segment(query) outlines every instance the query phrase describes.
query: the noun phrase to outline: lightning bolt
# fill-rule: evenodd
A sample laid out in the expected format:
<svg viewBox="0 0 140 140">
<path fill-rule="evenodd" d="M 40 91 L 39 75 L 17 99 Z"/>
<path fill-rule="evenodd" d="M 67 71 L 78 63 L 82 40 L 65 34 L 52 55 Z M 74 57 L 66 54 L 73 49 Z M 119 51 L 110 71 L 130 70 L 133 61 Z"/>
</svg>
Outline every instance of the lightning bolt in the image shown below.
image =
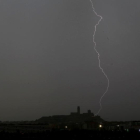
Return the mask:
<svg viewBox="0 0 140 140">
<path fill-rule="evenodd" d="M 103 18 L 100 14 L 99 16 L 95 10 L 92 0 L 90 0 L 92 6 L 93 12 L 94 12 L 96 16 L 100 17 L 100 19 L 96 25 L 95 24 L 95 28 L 93 36 L 93 42 L 95 45 L 94 44 L 94 49 L 96 52 L 98 56 L 99 67 L 102 72 L 106 78 L 107 80 L 107 86 L 105 91 L 101 97 L 99 101 L 100 107 L 98 111 L 95 115 L 95 116 L 98 115 L 102 108 L 102 104 L 101 103 L 102 99 L 108 91 L 109 85 L 109 79 L 107 75 L 104 71 L 102 67 L 101 66 L 100 54 L 99 53 L 96 48 L 95 36 L 97 27 Z"/>
</svg>

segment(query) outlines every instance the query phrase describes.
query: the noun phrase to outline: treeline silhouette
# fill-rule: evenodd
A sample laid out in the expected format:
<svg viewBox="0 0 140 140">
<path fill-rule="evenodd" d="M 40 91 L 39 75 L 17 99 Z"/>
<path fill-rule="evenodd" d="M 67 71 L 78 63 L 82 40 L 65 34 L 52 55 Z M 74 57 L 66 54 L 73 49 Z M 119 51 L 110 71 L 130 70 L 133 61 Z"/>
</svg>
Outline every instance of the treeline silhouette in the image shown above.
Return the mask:
<svg viewBox="0 0 140 140">
<path fill-rule="evenodd" d="M 96 139 L 101 140 L 99 139 L 106 140 L 121 140 L 132 139 L 139 140 L 140 138 L 140 132 L 136 131 L 133 130 L 128 132 L 126 131 L 116 131 L 98 130 L 65 130 L 51 129 L 53 130 L 48 130 L 40 132 L 29 132 L 23 133 L 18 130 L 15 132 L 14 133 L 3 131 L 0 132 L 0 137 L 1 139 L 6 138 L 6 139 L 9 138 L 28 139 L 27 138 L 33 139 L 37 139 L 40 138 L 48 140 L 54 139 L 69 140 L 83 140 L 81 139 L 91 140 Z"/>
</svg>

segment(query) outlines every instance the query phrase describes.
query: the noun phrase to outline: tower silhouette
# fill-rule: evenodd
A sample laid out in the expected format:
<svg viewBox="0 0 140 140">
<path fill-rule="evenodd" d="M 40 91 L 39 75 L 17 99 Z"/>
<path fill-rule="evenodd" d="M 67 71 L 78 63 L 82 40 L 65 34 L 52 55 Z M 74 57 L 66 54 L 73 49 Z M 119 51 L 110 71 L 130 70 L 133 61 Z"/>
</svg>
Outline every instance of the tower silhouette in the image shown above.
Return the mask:
<svg viewBox="0 0 140 140">
<path fill-rule="evenodd" d="M 80 106 L 78 106 L 77 109 L 77 114 L 80 114 Z"/>
</svg>

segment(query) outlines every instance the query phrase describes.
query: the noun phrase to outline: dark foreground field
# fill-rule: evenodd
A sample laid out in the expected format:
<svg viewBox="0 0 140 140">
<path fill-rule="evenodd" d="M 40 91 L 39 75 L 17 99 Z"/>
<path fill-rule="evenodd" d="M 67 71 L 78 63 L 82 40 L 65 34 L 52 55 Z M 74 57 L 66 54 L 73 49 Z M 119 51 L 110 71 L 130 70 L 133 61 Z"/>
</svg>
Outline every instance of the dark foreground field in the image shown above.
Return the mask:
<svg viewBox="0 0 140 140">
<path fill-rule="evenodd" d="M 17 132 L 12 133 L 3 131 L 1 132 L 0 133 L 0 137 L 1 139 L 6 138 L 11 139 L 15 138 L 22 139 L 39 139 L 54 140 L 52 139 L 58 140 L 56 139 L 65 140 L 79 140 L 83 139 L 88 140 L 101 140 L 99 139 L 106 140 L 119 140 L 132 139 L 139 140 L 140 138 L 140 133 L 137 131 L 128 131 L 130 132 L 122 131 L 101 131 L 83 130 L 51 130 L 47 130 L 43 132 L 29 132 L 23 133 L 18 130 L 17 131 Z"/>
</svg>

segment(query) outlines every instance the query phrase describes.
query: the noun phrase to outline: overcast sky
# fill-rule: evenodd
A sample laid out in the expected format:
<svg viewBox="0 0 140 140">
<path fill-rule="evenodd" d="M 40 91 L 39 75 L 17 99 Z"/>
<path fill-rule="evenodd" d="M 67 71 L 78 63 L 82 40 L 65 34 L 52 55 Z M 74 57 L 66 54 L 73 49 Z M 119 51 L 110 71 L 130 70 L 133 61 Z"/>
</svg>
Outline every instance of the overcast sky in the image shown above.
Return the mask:
<svg viewBox="0 0 140 140">
<path fill-rule="evenodd" d="M 0 113 L 0 121 L 27 120 L 34 120 L 43 116 L 58 115 L 67 115 L 71 112 L 76 112 L 77 105 L 81 107 L 81 113 L 87 112 L 89 108 L 95 115 L 99 109 L 99 100 L 106 89 L 107 81 L 105 77 L 99 68 L 97 54 L 94 50 L 94 45 L 92 39 L 95 24 L 98 22 L 99 18 L 93 12 L 90 0 L 0 0 Z M 97 44 L 97 49 L 101 56 L 101 65 L 108 76 L 110 81 L 110 86 L 108 91 L 102 100 L 102 105 L 103 107 L 99 114 L 103 119 L 112 121 L 113 120 L 119 121 L 122 120 L 140 120 L 140 44 L 140 16 L 140 0 L 92 0 L 97 13 L 103 17 L 103 19 L 97 29 L 95 40 Z"/>
</svg>

